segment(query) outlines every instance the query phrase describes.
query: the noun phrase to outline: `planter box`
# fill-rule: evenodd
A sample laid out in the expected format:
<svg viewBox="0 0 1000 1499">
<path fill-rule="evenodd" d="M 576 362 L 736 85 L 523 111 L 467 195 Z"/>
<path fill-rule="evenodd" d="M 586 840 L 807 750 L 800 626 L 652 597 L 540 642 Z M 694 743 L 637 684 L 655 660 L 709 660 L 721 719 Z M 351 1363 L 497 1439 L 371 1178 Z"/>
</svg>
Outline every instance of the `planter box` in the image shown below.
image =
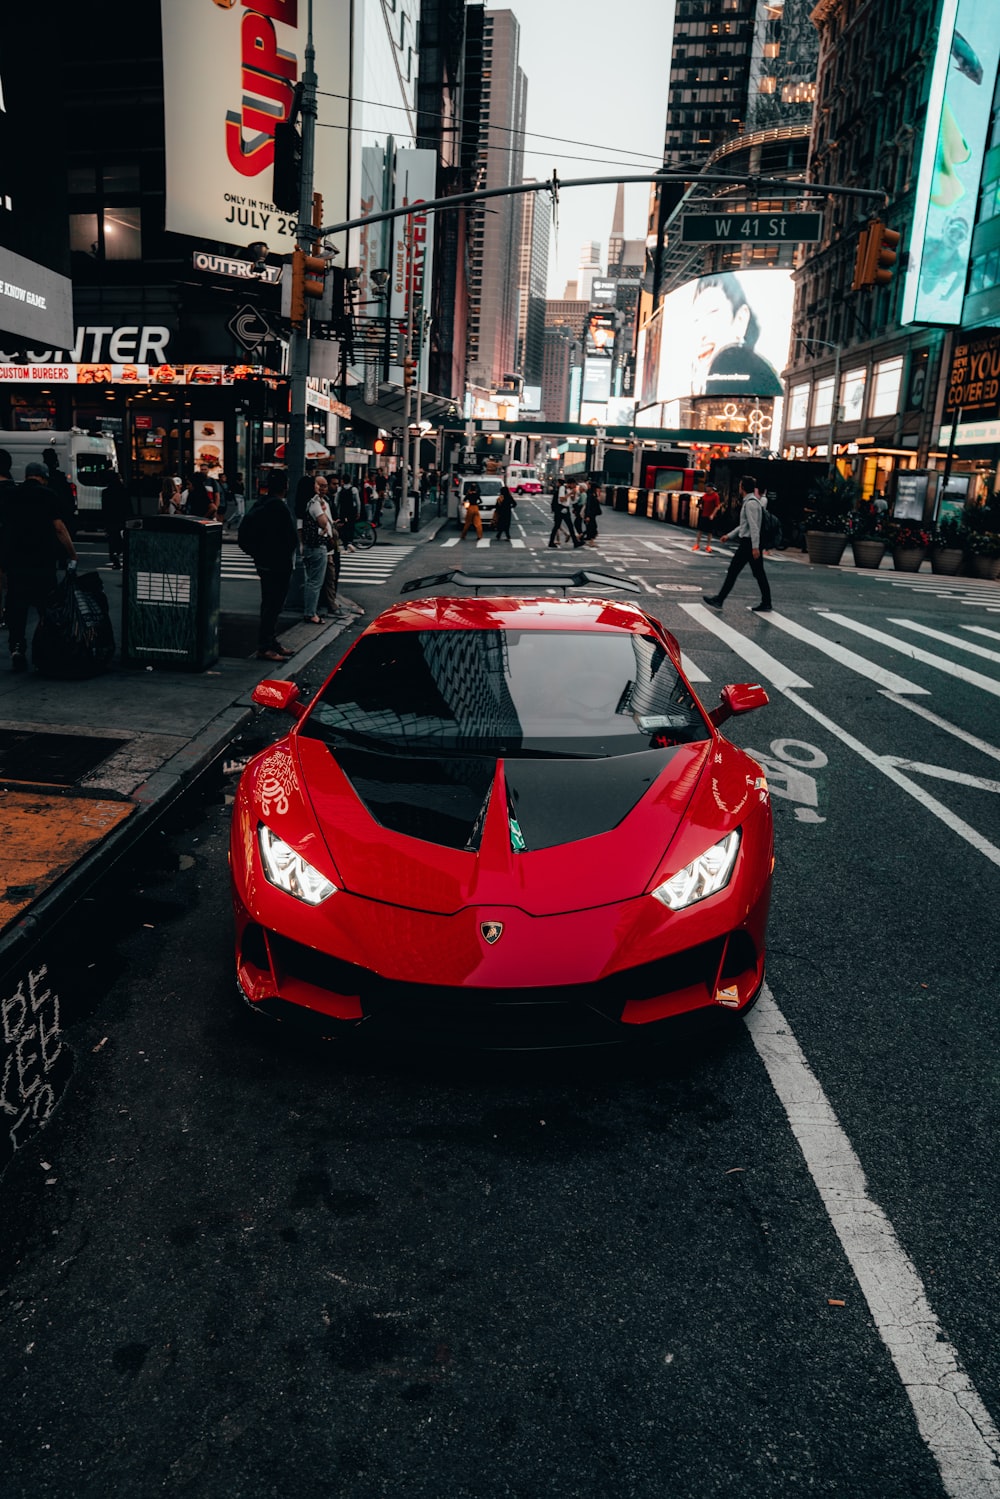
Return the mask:
<svg viewBox="0 0 1000 1499">
<path fill-rule="evenodd" d="M 892 554 L 895 570 L 910 572 L 918 572 L 927 554 L 926 549 L 919 547 L 895 547 Z"/>
<path fill-rule="evenodd" d="M 995 579 L 1000 575 L 1000 558 L 991 557 L 979 554 L 972 554 L 969 558 L 973 576 L 978 578 Z"/>
<path fill-rule="evenodd" d="M 963 548 L 954 548 L 936 547 L 931 549 L 931 568 L 933 573 L 954 576 L 960 574 L 962 570 L 965 556 Z"/>
<path fill-rule="evenodd" d="M 847 543 L 846 535 L 834 532 L 814 531 L 806 531 L 806 549 L 811 563 L 826 565 L 839 565 Z"/>
<path fill-rule="evenodd" d="M 853 539 L 851 543 L 855 566 L 859 568 L 877 569 L 880 565 L 885 551 L 885 544 L 881 539 L 859 538 Z"/>
</svg>

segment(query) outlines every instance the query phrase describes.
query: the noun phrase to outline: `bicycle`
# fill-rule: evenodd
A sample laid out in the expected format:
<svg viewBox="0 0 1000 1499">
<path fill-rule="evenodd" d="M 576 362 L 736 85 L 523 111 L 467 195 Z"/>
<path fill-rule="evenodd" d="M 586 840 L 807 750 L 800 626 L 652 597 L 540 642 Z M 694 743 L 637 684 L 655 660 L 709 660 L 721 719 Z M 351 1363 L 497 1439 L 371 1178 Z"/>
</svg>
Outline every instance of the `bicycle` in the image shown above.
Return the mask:
<svg viewBox="0 0 1000 1499">
<path fill-rule="evenodd" d="M 352 543 L 356 550 L 368 550 L 377 542 L 378 534 L 374 522 L 369 519 L 360 519 L 355 522 Z"/>
</svg>

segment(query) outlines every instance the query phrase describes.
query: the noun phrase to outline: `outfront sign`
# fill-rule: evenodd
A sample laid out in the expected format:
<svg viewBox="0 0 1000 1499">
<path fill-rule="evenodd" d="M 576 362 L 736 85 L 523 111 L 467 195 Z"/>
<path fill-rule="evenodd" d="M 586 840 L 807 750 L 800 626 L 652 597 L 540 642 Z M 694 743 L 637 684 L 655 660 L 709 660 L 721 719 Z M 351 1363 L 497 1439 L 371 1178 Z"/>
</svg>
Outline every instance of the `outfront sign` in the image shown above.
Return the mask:
<svg viewBox="0 0 1000 1499">
<path fill-rule="evenodd" d="M 302 76 L 307 26 L 306 0 L 247 0 L 240 5 L 192 0 L 161 0 L 167 181 L 166 229 L 235 246 L 262 239 L 276 253 L 294 246 L 296 216 L 276 210 L 272 200 L 275 125 L 288 117 L 295 85 Z M 347 97 L 350 91 L 351 0 L 326 0 L 314 10 L 313 29 L 317 72 L 322 81 L 319 126 L 315 138 L 315 189 L 323 195 L 326 222 L 347 218 Z"/>
</svg>

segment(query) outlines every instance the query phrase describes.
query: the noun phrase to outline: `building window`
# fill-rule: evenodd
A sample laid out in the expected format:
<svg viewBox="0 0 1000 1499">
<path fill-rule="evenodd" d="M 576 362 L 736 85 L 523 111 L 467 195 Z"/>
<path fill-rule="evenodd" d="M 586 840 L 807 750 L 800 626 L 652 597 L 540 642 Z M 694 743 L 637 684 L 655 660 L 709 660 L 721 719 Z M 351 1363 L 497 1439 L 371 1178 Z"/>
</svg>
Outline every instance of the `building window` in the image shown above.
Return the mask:
<svg viewBox="0 0 1000 1499">
<path fill-rule="evenodd" d="M 833 405 L 834 380 L 832 376 L 817 382 L 814 395 L 812 424 L 817 426 L 822 425 L 829 425 L 832 417 Z"/>
<path fill-rule="evenodd" d="M 134 207 L 107 207 L 100 213 L 79 213 L 70 215 L 70 251 L 87 254 L 96 259 L 133 261 L 141 259 L 141 209 Z"/>
<path fill-rule="evenodd" d="M 867 372 L 863 367 L 848 371 L 842 378 L 840 394 L 841 418 L 846 422 L 855 422 L 860 421 L 863 413 L 864 397 L 867 378 Z"/>
<path fill-rule="evenodd" d="M 789 405 L 788 426 L 790 430 L 802 430 L 806 428 L 808 420 L 809 384 L 805 383 L 793 387 L 790 392 Z"/>
<path fill-rule="evenodd" d="M 874 368 L 874 379 L 870 413 L 872 417 L 882 417 L 896 414 L 899 408 L 899 397 L 901 385 L 903 358 L 899 357 L 878 362 Z"/>
</svg>

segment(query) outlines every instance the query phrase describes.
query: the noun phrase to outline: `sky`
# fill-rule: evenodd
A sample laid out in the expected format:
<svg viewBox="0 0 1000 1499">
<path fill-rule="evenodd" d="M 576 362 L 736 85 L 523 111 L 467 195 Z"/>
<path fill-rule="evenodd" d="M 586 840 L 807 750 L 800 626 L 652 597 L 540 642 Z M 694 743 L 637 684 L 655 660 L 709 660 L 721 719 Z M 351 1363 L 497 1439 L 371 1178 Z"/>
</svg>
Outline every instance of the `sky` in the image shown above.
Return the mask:
<svg viewBox="0 0 1000 1499">
<path fill-rule="evenodd" d="M 520 24 L 520 64 L 528 80 L 525 177 L 549 178 L 555 167 L 560 178 L 638 175 L 662 165 L 674 7 L 673 0 L 578 0 L 570 7 L 562 0 L 513 0 L 505 6 L 488 5 L 488 10 L 511 9 Z M 550 247 L 549 298 L 562 297 L 566 282 L 576 278 L 582 244 L 598 239 L 604 264 L 616 196 L 615 186 L 567 189 L 560 196 L 557 233 Z M 649 188 L 638 184 L 625 187 L 625 237 L 645 239 Z"/>
</svg>

